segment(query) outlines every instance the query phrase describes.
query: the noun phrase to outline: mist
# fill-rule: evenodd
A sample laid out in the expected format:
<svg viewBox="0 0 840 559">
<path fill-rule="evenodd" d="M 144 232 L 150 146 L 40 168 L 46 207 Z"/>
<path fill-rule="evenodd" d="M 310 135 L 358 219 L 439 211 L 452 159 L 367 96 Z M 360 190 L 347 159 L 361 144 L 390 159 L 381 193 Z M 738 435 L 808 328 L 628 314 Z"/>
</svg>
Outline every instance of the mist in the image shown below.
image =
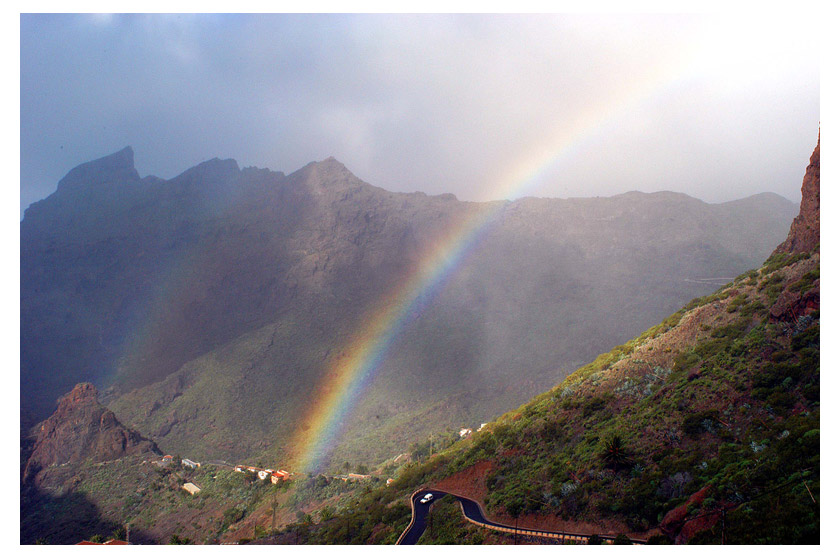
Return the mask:
<svg viewBox="0 0 840 559">
<path fill-rule="evenodd" d="M 673 190 L 715 203 L 771 191 L 798 203 L 803 168 L 816 141 L 820 117 L 818 39 L 813 28 L 793 18 L 701 15 L 187 15 L 73 15 L 21 14 L 21 216 L 28 205 L 49 195 L 71 167 L 132 145 L 139 173 L 168 179 L 202 161 L 215 157 L 236 159 L 241 166 L 256 166 L 289 173 L 310 162 L 334 156 L 365 181 L 392 191 L 454 194 L 460 199 L 609 196 L 623 192 Z"/>
</svg>

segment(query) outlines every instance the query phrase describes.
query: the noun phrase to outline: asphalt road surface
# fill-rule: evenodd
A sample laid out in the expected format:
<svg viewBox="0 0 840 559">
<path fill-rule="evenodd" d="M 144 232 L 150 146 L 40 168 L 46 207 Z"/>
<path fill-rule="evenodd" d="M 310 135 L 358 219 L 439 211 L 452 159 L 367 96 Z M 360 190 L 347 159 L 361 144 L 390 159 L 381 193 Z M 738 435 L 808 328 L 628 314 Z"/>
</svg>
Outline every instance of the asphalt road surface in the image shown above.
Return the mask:
<svg viewBox="0 0 840 559">
<path fill-rule="evenodd" d="M 426 529 L 429 510 L 436 501 L 449 493 L 435 490 L 423 490 L 416 493 L 412 499 L 413 518 L 408 528 L 397 542 L 398 545 L 415 545 Z M 481 508 L 475 501 L 457 495 L 453 495 L 460 503 L 465 517 L 481 524 L 499 528 L 503 531 L 510 532 L 516 531 L 519 535 L 530 535 L 544 537 L 557 537 L 562 535 L 564 539 L 585 543 L 590 535 L 554 532 L 511 526 L 494 522 L 485 517 Z M 433 500 L 427 503 L 420 503 L 421 499 L 429 492 L 434 496 Z M 610 542 L 614 540 L 612 536 L 600 536 Z M 641 540 L 630 540 L 634 543 L 646 543 Z"/>
<path fill-rule="evenodd" d="M 443 492 L 430 490 L 428 491 L 422 491 L 417 493 L 412 500 L 412 508 L 414 512 L 413 519 L 408 530 L 397 543 L 401 545 L 414 545 L 419 539 L 425 531 L 427 524 L 427 516 L 430 508 L 434 502 L 447 494 Z M 434 494 L 434 499 L 426 504 L 419 501 L 428 493 Z"/>
</svg>

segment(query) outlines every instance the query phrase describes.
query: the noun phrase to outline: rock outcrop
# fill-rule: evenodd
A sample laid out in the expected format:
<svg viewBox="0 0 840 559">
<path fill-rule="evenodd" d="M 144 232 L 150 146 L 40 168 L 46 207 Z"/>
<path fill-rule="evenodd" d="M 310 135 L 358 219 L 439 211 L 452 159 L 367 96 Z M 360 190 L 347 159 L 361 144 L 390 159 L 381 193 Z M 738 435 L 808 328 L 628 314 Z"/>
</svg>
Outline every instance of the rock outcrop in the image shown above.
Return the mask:
<svg viewBox="0 0 840 559">
<path fill-rule="evenodd" d="M 707 486 L 690 496 L 686 502 L 668 512 L 664 517 L 660 526 L 661 530 L 679 545 L 687 543 L 695 535 L 716 525 L 720 518 L 722 509 L 704 513 L 689 514 L 690 506 L 696 511 L 702 504 L 709 493 L 711 487 Z"/>
<path fill-rule="evenodd" d="M 35 445 L 24 470 L 24 481 L 34 480 L 41 468 L 67 463 L 77 463 L 85 460 L 104 461 L 117 459 L 125 456 L 146 453 L 160 454 L 156 444 L 132 430 L 125 427 L 118 421 L 113 413 L 98 402 L 98 392 L 91 383 L 80 383 L 68 394 L 61 398 L 56 412 L 40 425 Z"/>
<path fill-rule="evenodd" d="M 818 135 L 818 143 L 812 155 L 804 177 L 801 190 L 802 196 L 799 215 L 795 218 L 791 226 L 789 234 L 786 240 L 778 246 L 774 253 L 793 253 L 810 252 L 819 244 L 820 236 L 820 144 Z"/>
<path fill-rule="evenodd" d="M 77 189 L 86 189 L 94 185 L 106 183 L 118 184 L 128 182 L 139 181 L 140 177 L 134 166 L 134 153 L 132 147 L 128 146 L 117 152 L 90 162 L 84 163 L 74 168 L 58 183 L 57 190 L 62 191 Z"/>
</svg>

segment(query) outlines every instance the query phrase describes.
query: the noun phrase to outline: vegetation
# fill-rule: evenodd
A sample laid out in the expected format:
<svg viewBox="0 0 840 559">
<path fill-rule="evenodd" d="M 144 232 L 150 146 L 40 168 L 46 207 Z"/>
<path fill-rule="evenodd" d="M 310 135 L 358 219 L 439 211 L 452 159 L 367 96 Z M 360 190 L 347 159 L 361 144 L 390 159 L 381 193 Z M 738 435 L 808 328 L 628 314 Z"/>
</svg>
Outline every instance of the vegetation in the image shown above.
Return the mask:
<svg viewBox="0 0 840 559">
<path fill-rule="evenodd" d="M 73 478 L 72 492 L 61 489 L 58 495 L 44 491 L 37 493 L 28 490 L 21 499 L 22 543 L 33 543 L 38 537 L 51 544 L 76 543 L 93 535 L 116 534 L 124 533 L 124 526 L 129 524 L 131 541 L 137 543 L 214 543 L 242 520 L 288 489 L 286 485 L 273 485 L 244 474 L 227 469 L 205 466 L 194 470 L 175 463 L 167 466 L 157 466 L 138 456 L 102 464 L 87 463 L 74 473 L 67 467 L 55 469 L 56 480 L 60 480 L 64 469 Z M 190 481 L 202 489 L 192 496 L 181 487 Z"/>
<path fill-rule="evenodd" d="M 727 538 L 744 543 L 810 543 L 818 540 L 819 460 L 819 312 L 790 324 L 769 322 L 766 312 L 772 292 L 740 288 L 759 285 L 757 279 L 800 294 L 819 275 L 810 269 L 797 280 L 788 268 L 805 257 L 772 258 L 767 269 L 748 274 L 711 297 L 688 306 L 696 308 L 718 301 L 726 302 L 722 309 L 733 316 L 716 326 L 699 330 L 707 334 L 675 355 L 672 370 L 656 375 L 647 393 L 627 389 L 645 381 L 645 374 L 630 375 L 630 349 L 669 329 L 663 326 L 604 355 L 575 374 L 553 391 L 501 419 L 494 428 L 452 463 L 458 468 L 474 459 L 490 459 L 501 454 L 487 482 L 489 508 L 513 516 L 527 511 L 581 518 L 613 517 L 625 521 L 631 530 L 645 530 L 659 525 L 666 513 L 706 486 L 710 491 L 703 508 L 727 508 Z M 601 388 L 612 368 L 625 379 L 610 393 Z M 786 536 L 773 536 L 774 525 Z M 713 531 L 697 540 L 720 536 Z M 774 273 L 790 280 L 773 281 Z"/>
<path fill-rule="evenodd" d="M 282 528 L 273 534 L 262 520 L 252 535 L 278 543 L 345 544 L 393 544 L 410 521 L 409 494 L 483 461 L 491 465 L 485 481 L 487 510 L 493 516 L 516 519 L 530 514 L 594 522 L 608 520 L 626 526 L 626 533 L 639 533 L 658 527 L 663 531 L 650 543 L 670 543 L 690 524 L 696 528 L 683 534 L 691 543 L 815 543 L 819 541 L 820 471 L 820 319 L 818 310 L 773 320 L 768 310 L 782 293 L 804 295 L 819 277 L 819 256 L 773 257 L 765 268 L 749 273 L 710 296 L 693 303 L 635 339 L 616 347 L 569 376 L 564 382 L 461 441 L 451 434 L 413 445 L 411 463 L 379 465 L 368 482 L 348 483 L 324 474 L 305 477 L 278 487 L 237 473 L 209 468 L 197 470 L 146 467 L 144 485 L 106 502 L 112 517 L 131 518 L 133 532 L 151 528 L 163 512 L 223 510 L 214 521 L 172 526 L 166 541 L 214 541 L 268 510 L 273 501 L 287 517 Z M 435 502 L 432 525 L 420 542 L 437 544 L 503 542 L 505 537 L 466 524 L 454 499 L 444 498 Z M 99 495 L 127 483 L 124 470 L 89 466 L 79 484 L 79 495 Z M 203 489 L 194 497 L 177 488 L 189 478 Z M 108 527 L 89 526 L 90 533 L 109 533 Z M 396 480 L 385 486 L 383 470 Z M 693 519 L 712 519 L 705 524 L 692 524 Z"/>
<path fill-rule="evenodd" d="M 631 466 L 633 462 L 627 450 L 624 445 L 623 441 L 619 435 L 614 435 L 606 441 L 602 455 L 605 465 L 614 470 L 619 470 Z"/>
<path fill-rule="evenodd" d="M 476 545 L 486 543 L 512 543 L 512 536 L 497 534 L 488 534 L 488 531 L 464 521 L 460 506 L 455 498 L 446 496 L 441 499 L 437 500 L 433 506 L 427 522 L 427 529 L 418 541 L 419 545 L 452 545 L 459 544 Z"/>
<path fill-rule="evenodd" d="M 392 490 L 405 493 L 484 460 L 494 464 L 486 480 L 488 511 L 513 518 L 532 513 L 595 521 L 609 517 L 626 524 L 629 531 L 644 531 L 660 525 L 667 514 L 703 490 L 702 504 L 688 506 L 688 517 L 671 532 L 654 538 L 652 543 L 668 543 L 690 519 L 726 514 L 726 534 L 719 522 L 693 535 L 692 543 L 715 543 L 723 537 L 728 543 L 815 543 L 819 535 L 819 312 L 789 323 L 770 322 L 767 310 L 782 291 L 804 292 L 802 286 L 818 277 L 814 260 L 790 269 L 806 257 L 772 258 L 768 268 L 749 273 L 705 299 L 696 301 L 661 324 L 584 366 L 559 386 L 487 426 L 483 431 L 424 462 L 402 468 Z M 669 364 L 652 364 L 636 355 L 641 347 L 677 327 L 688 312 L 718 303 L 723 314 L 709 314 L 711 322 L 698 325 L 696 342 L 676 345 Z M 437 530 L 423 536 L 424 542 L 445 543 L 490 537 L 472 534 L 452 502 L 440 500 L 436 511 Z"/>
</svg>

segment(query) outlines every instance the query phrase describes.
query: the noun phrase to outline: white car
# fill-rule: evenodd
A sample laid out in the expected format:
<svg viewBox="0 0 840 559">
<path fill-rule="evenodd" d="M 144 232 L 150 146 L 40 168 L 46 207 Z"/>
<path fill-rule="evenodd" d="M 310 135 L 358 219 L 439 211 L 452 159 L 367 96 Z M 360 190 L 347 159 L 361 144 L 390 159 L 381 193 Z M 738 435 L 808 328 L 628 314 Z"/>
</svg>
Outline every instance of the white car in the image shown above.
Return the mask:
<svg viewBox="0 0 840 559">
<path fill-rule="evenodd" d="M 430 493 L 427 493 L 420 501 L 420 503 L 424 504 L 429 502 L 433 500 L 434 496 Z"/>
</svg>

